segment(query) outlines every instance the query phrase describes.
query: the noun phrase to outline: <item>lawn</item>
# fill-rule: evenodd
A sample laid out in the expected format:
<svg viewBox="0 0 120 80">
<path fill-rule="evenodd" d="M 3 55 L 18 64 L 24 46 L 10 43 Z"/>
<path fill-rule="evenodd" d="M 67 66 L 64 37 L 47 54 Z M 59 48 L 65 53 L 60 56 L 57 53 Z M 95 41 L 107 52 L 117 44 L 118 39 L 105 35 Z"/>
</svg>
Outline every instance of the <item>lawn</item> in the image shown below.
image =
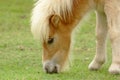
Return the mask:
<svg viewBox="0 0 120 80">
<path fill-rule="evenodd" d="M 34 40 L 30 30 L 30 23 L 31 9 L 32 11 L 34 1 L 32 0 L 0 0 L 0 80 L 120 80 L 120 76 L 118 75 L 112 75 L 108 73 L 108 69 L 110 65 L 111 61 L 111 47 L 109 41 L 108 42 L 108 49 L 107 47 L 108 53 L 108 60 L 99 71 L 92 71 L 88 70 L 88 66 L 94 56 L 95 52 L 95 14 L 91 13 L 90 17 L 82 22 L 80 27 L 76 29 L 74 39 L 74 46 L 71 54 L 72 54 L 73 59 L 72 64 L 69 70 L 61 73 L 59 74 L 46 74 L 43 70 L 41 61 L 42 49 L 40 44 L 39 41 Z"/>
</svg>

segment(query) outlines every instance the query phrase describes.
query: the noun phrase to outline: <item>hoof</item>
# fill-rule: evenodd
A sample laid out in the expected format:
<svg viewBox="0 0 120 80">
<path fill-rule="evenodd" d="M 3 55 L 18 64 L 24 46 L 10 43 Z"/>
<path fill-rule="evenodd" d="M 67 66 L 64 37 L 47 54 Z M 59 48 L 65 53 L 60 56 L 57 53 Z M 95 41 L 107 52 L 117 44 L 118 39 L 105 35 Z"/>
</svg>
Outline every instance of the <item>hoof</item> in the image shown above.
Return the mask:
<svg viewBox="0 0 120 80">
<path fill-rule="evenodd" d="M 89 67 L 89 70 L 95 70 L 95 71 L 99 69 L 101 68 L 99 67 L 101 67 L 103 63 L 97 62 L 93 60 L 89 65 L 88 69 Z"/>
<path fill-rule="evenodd" d="M 112 64 L 109 69 L 109 73 L 114 74 L 120 74 L 120 65 L 118 64 Z"/>
</svg>

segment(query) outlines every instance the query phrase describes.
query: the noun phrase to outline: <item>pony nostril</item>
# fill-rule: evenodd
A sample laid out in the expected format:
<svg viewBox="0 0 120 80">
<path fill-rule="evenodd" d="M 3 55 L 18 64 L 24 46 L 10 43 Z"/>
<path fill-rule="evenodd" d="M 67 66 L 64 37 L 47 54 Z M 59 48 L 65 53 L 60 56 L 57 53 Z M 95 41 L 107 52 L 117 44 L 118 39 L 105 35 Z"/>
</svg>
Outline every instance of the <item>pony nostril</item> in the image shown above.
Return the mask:
<svg viewBox="0 0 120 80">
<path fill-rule="evenodd" d="M 55 65 L 53 72 L 54 73 L 58 73 L 57 65 L 56 67 Z"/>
<path fill-rule="evenodd" d="M 46 74 L 47 73 L 49 73 L 49 71 L 47 67 L 45 67 Z"/>
<path fill-rule="evenodd" d="M 56 65 L 51 72 L 49 72 L 47 73 L 53 74 L 54 73 L 58 73 L 58 70 Z"/>
</svg>

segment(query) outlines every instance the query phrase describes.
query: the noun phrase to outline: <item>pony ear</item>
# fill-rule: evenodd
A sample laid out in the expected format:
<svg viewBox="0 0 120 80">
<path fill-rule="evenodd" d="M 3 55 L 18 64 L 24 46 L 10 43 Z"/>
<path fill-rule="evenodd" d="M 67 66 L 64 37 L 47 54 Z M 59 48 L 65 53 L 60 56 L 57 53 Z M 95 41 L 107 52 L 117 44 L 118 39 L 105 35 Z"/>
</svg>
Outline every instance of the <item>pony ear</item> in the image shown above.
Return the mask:
<svg viewBox="0 0 120 80">
<path fill-rule="evenodd" d="M 55 26 L 53 27 L 58 27 L 61 20 L 59 16 L 57 15 L 52 15 L 50 19 L 51 23 Z"/>
</svg>

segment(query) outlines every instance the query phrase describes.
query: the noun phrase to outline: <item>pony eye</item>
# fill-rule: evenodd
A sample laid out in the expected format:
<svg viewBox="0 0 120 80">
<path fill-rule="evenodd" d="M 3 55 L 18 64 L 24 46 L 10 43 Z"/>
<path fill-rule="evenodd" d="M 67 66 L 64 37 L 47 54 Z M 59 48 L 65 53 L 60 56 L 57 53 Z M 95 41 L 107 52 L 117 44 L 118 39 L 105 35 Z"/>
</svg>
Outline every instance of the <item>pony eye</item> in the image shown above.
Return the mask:
<svg viewBox="0 0 120 80">
<path fill-rule="evenodd" d="M 54 38 L 49 38 L 48 40 L 48 44 L 52 44 L 54 42 Z"/>
</svg>

